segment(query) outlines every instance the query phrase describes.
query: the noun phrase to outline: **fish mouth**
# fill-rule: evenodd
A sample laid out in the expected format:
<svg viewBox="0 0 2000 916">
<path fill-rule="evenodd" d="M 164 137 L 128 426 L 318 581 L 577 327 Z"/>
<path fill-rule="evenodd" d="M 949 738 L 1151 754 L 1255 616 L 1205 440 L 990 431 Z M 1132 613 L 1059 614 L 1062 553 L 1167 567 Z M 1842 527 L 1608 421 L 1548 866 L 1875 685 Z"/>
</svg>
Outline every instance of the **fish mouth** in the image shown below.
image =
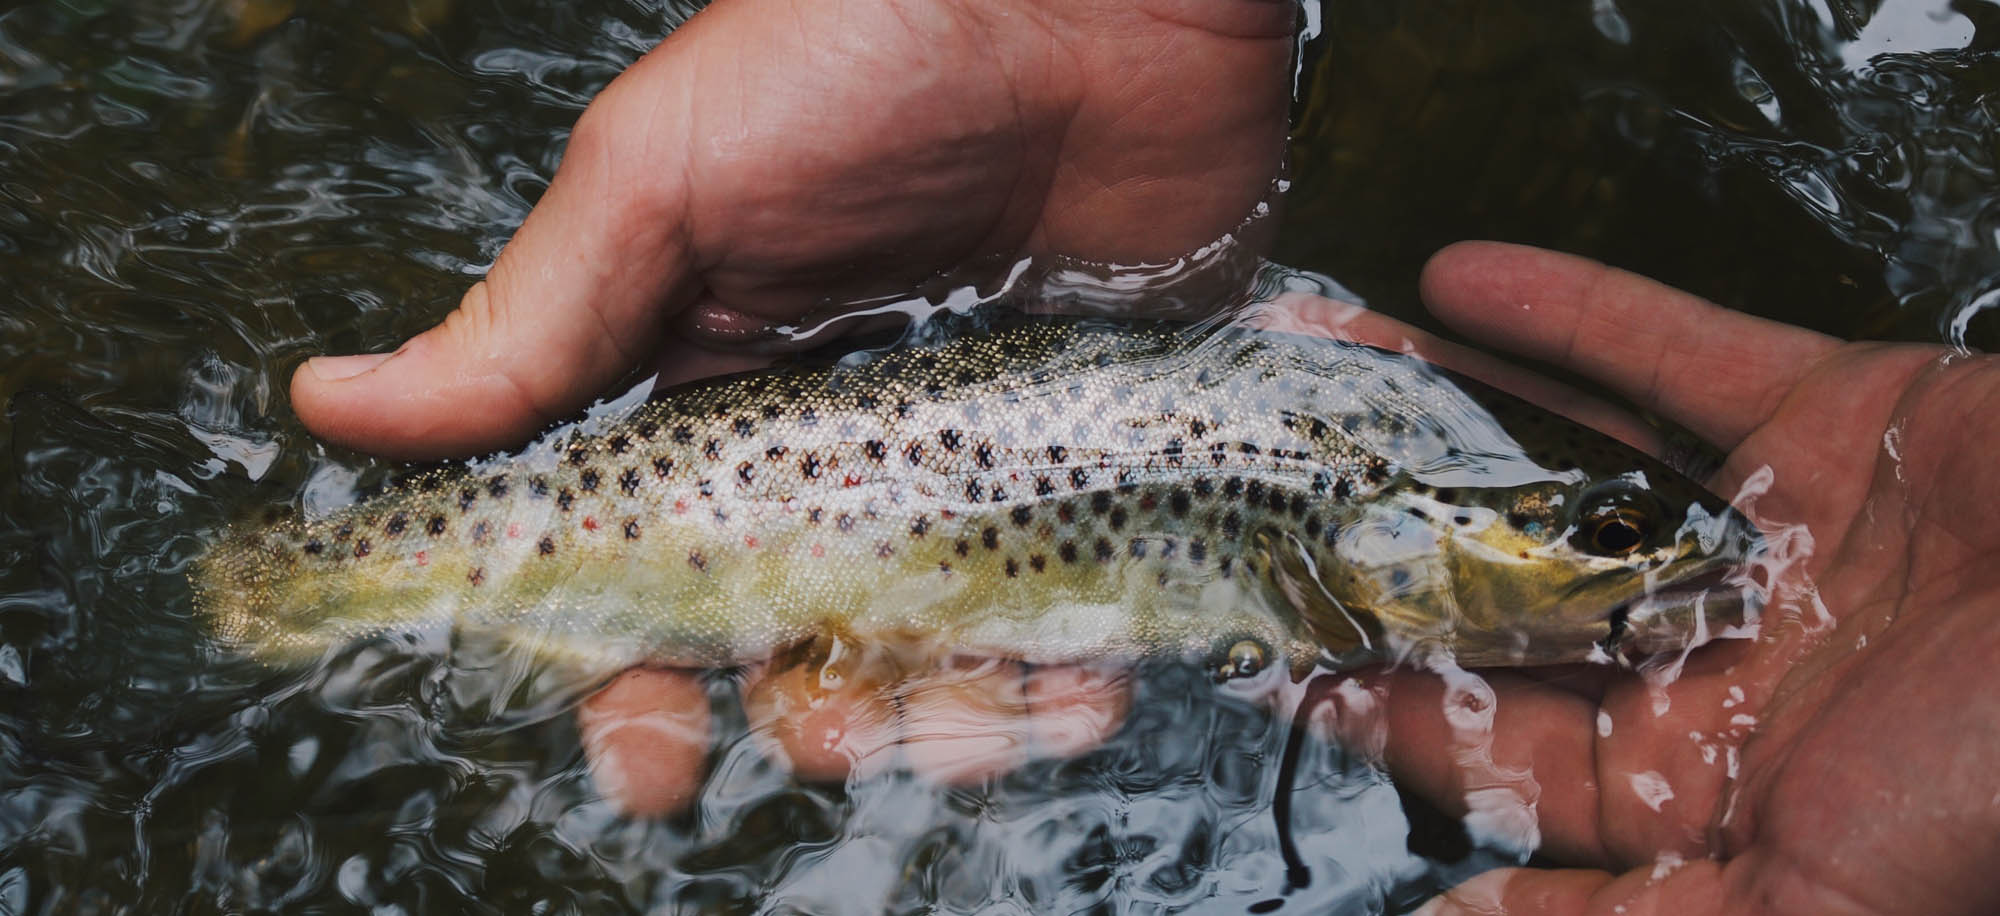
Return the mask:
<svg viewBox="0 0 2000 916">
<path fill-rule="evenodd" d="M 1609 632 L 1597 645 L 1611 657 L 1641 658 L 1658 653 L 1686 651 L 1754 619 L 1757 590 L 1736 564 L 1729 563 L 1713 566 L 1637 596 L 1617 606 L 1608 614 Z"/>
</svg>

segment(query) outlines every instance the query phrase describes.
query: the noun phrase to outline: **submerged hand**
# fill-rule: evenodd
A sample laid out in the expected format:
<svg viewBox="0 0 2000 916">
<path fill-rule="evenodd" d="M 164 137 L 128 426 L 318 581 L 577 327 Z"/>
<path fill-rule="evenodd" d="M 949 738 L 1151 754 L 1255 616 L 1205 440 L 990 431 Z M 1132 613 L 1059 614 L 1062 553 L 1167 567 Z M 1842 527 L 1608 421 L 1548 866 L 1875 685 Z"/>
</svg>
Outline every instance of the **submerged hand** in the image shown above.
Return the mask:
<svg viewBox="0 0 2000 916">
<path fill-rule="evenodd" d="M 1618 678 L 1596 687 L 1575 679 L 1488 672 L 1480 683 L 1405 669 L 1363 680 L 1374 692 L 1340 710 L 1347 738 L 1379 748 L 1399 781 L 1484 825 L 1537 831 L 1544 854 L 1587 870 L 1504 870 L 1483 875 L 1435 902 L 1427 914 L 1799 913 L 1989 913 L 2000 909 L 2000 885 L 1989 872 L 2000 859 L 2000 668 L 2000 515 L 1999 359 L 1931 346 L 1849 343 L 1725 310 L 1688 295 L 1582 259 L 1512 246 L 1468 243 L 1442 252 L 1427 269 L 1423 291 L 1435 314 L 1466 334 L 1582 373 L 1731 451 L 1714 487 L 1725 496 L 1768 472 L 1769 489 L 1753 501 L 1762 520 L 1795 526 L 1777 545 L 1800 561 L 1779 575 L 1759 640 L 1697 651 L 1669 684 Z"/>
<path fill-rule="evenodd" d="M 725 0 L 701 12 L 599 94 L 579 121 L 551 186 L 485 278 L 443 323 L 387 355 L 313 359 L 293 377 L 292 399 L 304 423 L 322 438 L 387 456 L 428 459 L 514 446 L 652 359 L 682 378 L 742 367 L 745 355 L 700 357 L 686 342 L 725 344 L 829 306 L 908 289 L 972 262 L 1004 265 L 1027 253 L 1126 263 L 1179 257 L 1235 229 L 1267 192 L 1283 153 L 1296 6 L 1283 0 L 869 0 L 838 3 Z"/>
</svg>

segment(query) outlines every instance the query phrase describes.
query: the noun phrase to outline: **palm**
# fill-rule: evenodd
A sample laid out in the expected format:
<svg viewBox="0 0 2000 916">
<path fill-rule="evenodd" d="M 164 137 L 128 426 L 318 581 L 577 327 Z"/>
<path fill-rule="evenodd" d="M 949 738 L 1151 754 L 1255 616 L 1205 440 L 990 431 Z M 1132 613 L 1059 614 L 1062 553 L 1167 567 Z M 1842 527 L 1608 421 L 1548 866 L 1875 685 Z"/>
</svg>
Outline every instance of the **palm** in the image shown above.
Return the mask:
<svg viewBox="0 0 2000 916">
<path fill-rule="evenodd" d="M 1727 494 L 1768 468 L 1769 487 L 1753 507 L 1797 562 L 1779 574 L 1759 640 L 1695 652 L 1675 679 L 1617 680 L 1598 695 L 1492 674 L 1494 727 L 1486 736 L 1495 770 L 1531 770 L 1545 847 L 1558 858 L 1605 868 L 1651 866 L 1663 858 L 1693 863 L 1677 869 L 1648 868 L 1616 879 L 1602 872 L 1500 873 L 1458 892 L 1471 911 L 1483 894 L 1509 902 L 1542 901 L 1522 912 L 1607 913 L 1642 901 L 1697 912 L 1986 912 L 1993 885 L 1978 869 L 1995 857 L 1992 765 L 2000 746 L 2000 715 L 1970 697 L 1989 696 L 2000 680 L 1990 666 L 2000 641 L 1988 618 L 2000 602 L 2000 574 L 1980 562 L 2000 554 L 2000 528 L 1986 511 L 2000 495 L 1989 457 L 2000 442 L 1990 423 L 1972 423 L 2000 400 L 2000 363 L 1928 347 L 1847 344 L 1725 313 L 1667 289 L 1544 253 L 1485 248 L 1459 252 L 1433 273 L 1432 296 L 1447 321 L 1599 377 L 1732 450 L 1716 486 Z M 1438 758 L 1419 743 L 1443 740 L 1425 704 L 1391 706 L 1390 762 L 1446 801 L 1491 774 Z M 1518 282 L 1541 285 L 1543 327 L 1503 327 L 1493 304 L 1518 301 Z M 1400 675 L 1394 689 L 1425 697 L 1422 679 Z"/>
</svg>

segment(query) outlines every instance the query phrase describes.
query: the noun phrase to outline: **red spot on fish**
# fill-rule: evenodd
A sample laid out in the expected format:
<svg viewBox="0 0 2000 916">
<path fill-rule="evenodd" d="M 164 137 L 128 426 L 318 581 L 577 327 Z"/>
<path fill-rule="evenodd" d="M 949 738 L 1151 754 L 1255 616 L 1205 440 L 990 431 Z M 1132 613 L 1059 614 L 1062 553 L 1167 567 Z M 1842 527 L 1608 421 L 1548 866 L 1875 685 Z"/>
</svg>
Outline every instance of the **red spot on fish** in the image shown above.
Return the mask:
<svg viewBox="0 0 2000 916">
<path fill-rule="evenodd" d="M 754 549 L 759 548 L 759 540 L 753 535 L 746 535 L 744 538 L 744 543 L 747 548 Z"/>
<path fill-rule="evenodd" d="M 849 474 L 844 477 L 843 484 L 844 487 L 853 487 L 858 486 L 862 483 L 862 479 L 858 476 L 853 474 Z"/>
<path fill-rule="evenodd" d="M 427 552 L 420 550 L 414 556 L 415 561 L 418 566 L 428 566 Z"/>
<path fill-rule="evenodd" d="M 825 549 L 822 544 L 816 543 L 811 546 L 810 551 L 811 556 L 815 558 L 823 558 L 825 554 Z"/>
<path fill-rule="evenodd" d="M 582 523 L 584 530 L 595 531 L 600 527 L 598 520 L 593 516 L 586 516 Z"/>
<path fill-rule="evenodd" d="M 508 526 L 507 535 L 510 538 L 520 538 L 522 531 L 520 523 L 513 523 Z"/>
<path fill-rule="evenodd" d="M 688 502 L 684 499 L 677 499 L 672 510 L 677 514 L 685 514 L 688 510 Z"/>
</svg>

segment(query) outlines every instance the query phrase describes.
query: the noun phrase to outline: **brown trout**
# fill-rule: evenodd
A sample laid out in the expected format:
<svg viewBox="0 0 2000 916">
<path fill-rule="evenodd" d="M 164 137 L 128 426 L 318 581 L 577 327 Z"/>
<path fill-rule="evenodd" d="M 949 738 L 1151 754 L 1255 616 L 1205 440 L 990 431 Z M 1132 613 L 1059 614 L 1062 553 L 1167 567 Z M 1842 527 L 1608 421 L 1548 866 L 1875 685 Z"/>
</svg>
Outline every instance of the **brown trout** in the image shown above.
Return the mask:
<svg viewBox="0 0 2000 916">
<path fill-rule="evenodd" d="M 656 397 L 607 430 L 465 472 L 435 473 L 321 519 L 239 527 L 204 554 L 191 573 L 199 607 L 224 641 L 271 660 L 307 659 L 348 641 L 435 625 L 497 637 L 601 671 L 643 662 L 712 666 L 757 660 L 814 637 L 921 639 L 956 650 L 1048 661 L 1169 652 L 1202 653 L 1254 639 L 1299 663 L 1331 653 L 1441 648 L 1466 667 L 1566 662 L 1683 647 L 1741 619 L 1752 592 L 1738 570 L 1760 541 L 1753 526 L 1718 499 L 1653 459 L 1601 435 L 1411 357 L 1349 343 L 1228 326 L 1203 334 L 1173 325 L 1043 321 L 930 346 L 856 355 L 831 366 L 782 368 L 689 386 Z"/>
</svg>

